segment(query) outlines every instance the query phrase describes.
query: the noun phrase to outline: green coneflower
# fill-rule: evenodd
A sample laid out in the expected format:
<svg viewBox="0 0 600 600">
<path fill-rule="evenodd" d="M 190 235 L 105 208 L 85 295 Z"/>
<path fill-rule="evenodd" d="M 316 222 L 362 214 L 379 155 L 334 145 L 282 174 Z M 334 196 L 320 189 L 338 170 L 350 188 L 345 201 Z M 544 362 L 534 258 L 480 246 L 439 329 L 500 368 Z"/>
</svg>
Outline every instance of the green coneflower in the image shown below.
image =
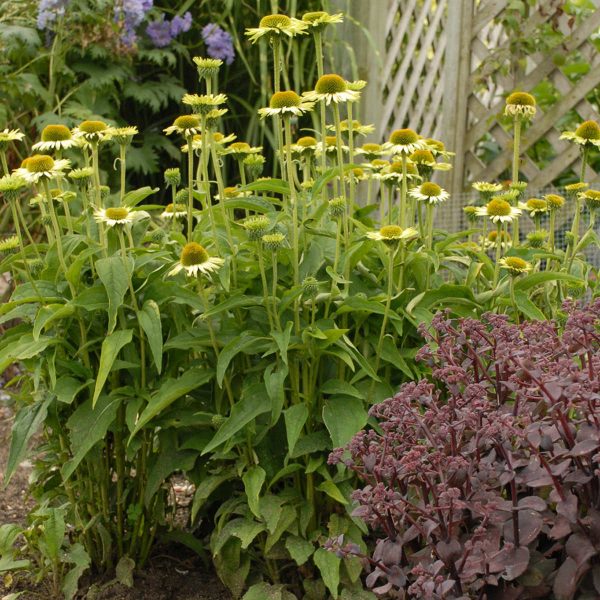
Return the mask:
<svg viewBox="0 0 600 600">
<path fill-rule="evenodd" d="M 268 116 L 281 115 L 291 115 L 300 116 L 314 108 L 314 102 L 308 101 L 302 98 L 293 91 L 281 91 L 273 94 L 269 103 L 269 107 L 259 109 L 258 112 L 261 118 Z"/>
<path fill-rule="evenodd" d="M 520 203 L 519 208 L 526 211 L 532 218 L 543 215 L 549 211 L 548 203 L 545 199 L 535 198 L 530 198 L 524 203 Z"/>
<path fill-rule="evenodd" d="M 27 181 L 22 177 L 15 174 L 7 175 L 0 178 L 0 193 L 9 201 L 13 201 L 19 198 L 20 194 L 27 186 Z"/>
<path fill-rule="evenodd" d="M 285 239 L 285 235 L 279 232 L 274 233 L 266 234 L 262 236 L 262 242 L 264 247 L 268 250 L 275 252 L 283 246 Z"/>
<path fill-rule="evenodd" d="M 131 144 L 133 137 L 139 133 L 137 126 L 125 126 L 123 127 L 110 127 L 107 132 L 107 136 L 113 141 L 122 146 L 127 146 Z"/>
<path fill-rule="evenodd" d="M 515 256 L 501 258 L 499 262 L 500 267 L 508 271 L 511 276 L 517 276 L 526 273 L 532 269 L 532 265 L 525 260 Z"/>
<path fill-rule="evenodd" d="M 227 96 L 224 94 L 204 94 L 202 95 L 186 93 L 182 99 L 182 103 L 191 107 L 193 113 L 196 113 L 202 115 L 208 115 L 212 110 L 216 109 L 227 101 Z"/>
<path fill-rule="evenodd" d="M 477 222 L 479 216 L 477 212 L 478 207 L 469 205 L 462 208 L 468 222 L 473 223 Z"/>
<path fill-rule="evenodd" d="M 431 151 L 427 149 L 419 149 L 412 153 L 409 158 L 412 162 L 418 165 L 423 165 L 433 167 L 436 163 L 435 159 Z"/>
<path fill-rule="evenodd" d="M 345 198 L 341 197 L 336 197 L 328 201 L 328 209 L 329 215 L 333 218 L 337 218 L 341 217 L 345 214 L 346 210 L 346 202 Z"/>
<path fill-rule="evenodd" d="M 548 232 L 544 230 L 537 230 L 539 231 L 534 231 L 527 234 L 527 241 L 530 247 L 535 248 L 542 248 L 544 245 L 548 237 Z"/>
<path fill-rule="evenodd" d="M 381 144 L 375 143 L 366 143 L 359 147 L 355 149 L 355 154 L 364 156 L 366 160 L 371 161 L 378 159 L 378 157 L 388 154 L 383 148 Z"/>
<path fill-rule="evenodd" d="M 14 174 L 24 179 L 29 183 L 36 183 L 42 179 L 58 178 L 64 176 L 64 169 L 70 165 L 70 161 L 65 159 L 55 160 L 49 155 L 36 154 L 24 160 L 21 167 L 15 170 Z"/>
<path fill-rule="evenodd" d="M 340 121 L 340 131 L 343 133 L 348 133 L 352 129 L 353 135 L 359 135 L 366 136 L 374 132 L 375 129 L 373 124 L 367 124 L 363 125 L 359 120 L 352 120 L 351 124 L 348 119 Z M 332 124 L 327 126 L 327 130 L 335 132 L 336 130 L 336 126 Z"/>
<path fill-rule="evenodd" d="M 303 279 L 302 285 L 302 294 L 303 298 L 308 299 L 314 298 L 318 295 L 320 282 L 316 278 L 312 276 L 308 276 Z"/>
<path fill-rule="evenodd" d="M 298 19 L 289 17 L 281 14 L 271 14 L 262 18 L 257 28 L 247 28 L 245 34 L 253 44 L 261 38 L 266 36 L 269 39 L 274 38 L 280 38 L 284 36 L 291 38 L 299 34 L 307 34 L 308 24 Z"/>
<path fill-rule="evenodd" d="M 394 154 L 399 154 L 408 156 L 418 150 L 428 148 L 426 143 L 413 129 L 397 129 L 392 132 L 388 141 L 384 146 L 389 153 Z"/>
<path fill-rule="evenodd" d="M 408 242 L 418 237 L 418 231 L 411 227 L 404 228 L 394 225 L 387 225 L 382 227 L 377 231 L 371 231 L 366 234 L 367 238 L 378 241 L 380 241 L 389 246 L 395 246 L 402 242 Z"/>
<path fill-rule="evenodd" d="M 94 172 L 92 167 L 82 167 L 84 168 L 75 169 L 71 170 L 68 174 L 68 178 L 75 184 L 81 188 L 84 188 L 88 186 L 92 179 Z"/>
<path fill-rule="evenodd" d="M 336 74 L 325 74 L 318 79 L 314 90 L 302 93 L 307 100 L 314 102 L 323 101 L 327 105 L 332 103 L 349 102 L 357 101 L 360 97 L 360 92 L 349 89 L 348 84 L 342 77 Z"/>
<path fill-rule="evenodd" d="M 222 153 L 224 145 L 234 141 L 236 138 L 235 134 L 229 134 L 226 136 L 219 132 L 209 132 L 207 138 L 212 143 L 217 146 L 217 152 Z M 192 150 L 198 152 L 202 151 L 202 138 L 201 134 L 196 134 L 192 136 Z M 187 143 L 181 146 L 181 150 L 184 154 L 188 152 L 188 145 Z"/>
<path fill-rule="evenodd" d="M 391 164 L 389 161 L 381 159 L 374 159 L 369 162 L 368 168 L 375 173 L 381 173 L 387 168 L 391 166 Z"/>
<path fill-rule="evenodd" d="M 169 203 L 161 214 L 161 218 L 169 220 L 172 219 L 176 219 L 185 218 L 187 214 L 187 208 L 185 204 L 175 203 Z M 185 199 L 187 199 L 187 191 L 183 190 L 185 195 Z"/>
<path fill-rule="evenodd" d="M 94 211 L 94 219 L 99 223 L 105 223 L 108 227 L 125 226 L 129 226 L 135 221 L 135 215 L 127 206 L 120 206 L 122 207 L 99 208 Z"/>
<path fill-rule="evenodd" d="M 354 168 L 349 172 L 349 176 L 352 177 L 356 182 L 366 180 L 367 176 L 363 168 L 357 167 L 359 168 Z"/>
<path fill-rule="evenodd" d="M 262 146 L 254 147 L 250 146 L 247 142 L 234 142 L 229 145 L 227 149 L 223 150 L 221 153 L 225 155 L 231 155 L 237 159 L 242 159 L 250 155 L 262 153 L 263 148 Z"/>
<path fill-rule="evenodd" d="M 404 176 L 403 177 L 402 161 L 394 161 L 396 162 L 390 163 L 381 170 L 381 178 L 384 182 L 395 183 L 401 182 Z M 407 180 L 415 179 L 419 179 L 421 178 L 416 167 L 413 163 L 407 163 L 406 168 L 406 176 Z"/>
<path fill-rule="evenodd" d="M 542 198 L 546 201 L 549 211 L 555 211 L 560 210 L 564 206 L 565 200 L 562 196 L 555 194 L 547 194 Z"/>
<path fill-rule="evenodd" d="M 263 171 L 264 165 L 266 161 L 265 157 L 259 154 L 252 154 L 247 156 L 243 160 L 243 165 L 247 168 L 249 173 L 252 178 L 256 178 L 260 176 Z"/>
<path fill-rule="evenodd" d="M 579 194 L 579 198 L 583 199 L 587 206 L 590 210 L 594 211 L 600 208 L 600 191 L 596 190 L 587 190 Z"/>
<path fill-rule="evenodd" d="M 432 182 L 424 182 L 418 187 L 413 188 L 409 191 L 409 195 L 417 200 L 431 204 L 437 204 L 448 199 L 450 195 L 449 193 L 438 185 Z"/>
<path fill-rule="evenodd" d="M 490 218 L 493 223 L 508 223 L 519 217 L 522 213 L 521 209 L 511 206 L 506 200 L 496 197 L 491 200 L 485 207 L 478 207 L 477 212 L 478 216 L 486 216 Z"/>
<path fill-rule="evenodd" d="M 0 240 L 0 253 L 11 253 L 18 249 L 20 245 L 19 239 L 17 235 L 6 237 Z"/>
<path fill-rule="evenodd" d="M 200 275 L 206 275 L 218 271 L 220 267 L 224 264 L 224 259 L 217 257 L 211 257 L 203 246 L 195 242 L 189 242 L 183 248 L 179 260 L 175 266 L 169 271 L 168 276 L 172 276 L 184 270 L 188 276 L 193 277 Z"/>
<path fill-rule="evenodd" d="M 505 115 L 522 120 L 530 120 L 536 113 L 536 100 L 531 94 L 524 92 L 514 92 L 507 97 L 504 113 Z"/>
<path fill-rule="evenodd" d="M 200 119 L 194 115 L 181 115 L 175 119 L 172 125 L 163 130 L 167 135 L 171 135 L 173 133 L 178 133 L 187 138 L 200 133 L 201 127 Z"/>
<path fill-rule="evenodd" d="M 499 244 L 501 249 L 505 250 L 511 247 L 512 243 L 512 236 L 506 231 L 501 231 L 500 234 L 496 231 L 491 231 L 485 240 L 485 247 L 489 249 L 490 248 L 496 248 Z"/>
<path fill-rule="evenodd" d="M 479 192 L 483 200 L 488 200 L 495 194 L 502 191 L 503 187 L 501 184 L 481 181 L 472 183 L 472 188 Z"/>
<path fill-rule="evenodd" d="M 595 146 L 596 148 L 600 148 L 600 126 L 596 121 L 588 120 L 580 124 L 575 131 L 565 131 L 561 134 L 560 139 L 566 139 L 574 142 L 584 147 L 588 147 Z"/>
<path fill-rule="evenodd" d="M 76 127 L 72 131 L 73 138 L 77 140 L 83 139 L 88 142 L 102 142 L 109 138 L 109 127 L 104 121 L 91 120 L 87 120 L 82 122 Z"/>
<path fill-rule="evenodd" d="M 197 68 L 199 77 L 204 78 L 212 79 L 218 72 L 223 63 L 222 59 L 218 59 L 199 57 L 194 57 L 193 60 Z"/>
<path fill-rule="evenodd" d="M 225 109 L 214 109 L 209 112 L 205 116 L 205 123 L 206 127 L 209 132 L 216 130 L 219 125 L 220 118 L 228 112 L 228 109 L 224 108 Z"/>
<path fill-rule="evenodd" d="M 169 168 L 164 171 L 164 178 L 167 185 L 174 187 L 178 187 L 181 182 L 181 173 L 179 168 L 175 167 L 176 168 Z"/>
<path fill-rule="evenodd" d="M 310 136 L 304 136 L 297 139 L 295 143 L 291 145 L 291 149 L 292 153 L 295 158 L 303 157 L 307 156 L 310 157 L 314 156 L 317 150 L 318 146 L 318 142 L 314 137 Z"/>
<path fill-rule="evenodd" d="M 228 186 L 223 189 L 223 198 L 219 193 L 214 196 L 216 200 L 224 200 L 250 196 L 253 193 L 250 191 L 242 191 L 236 186 Z"/>
<path fill-rule="evenodd" d="M 571 184 L 565 186 L 566 191 L 569 195 L 576 196 L 580 192 L 586 190 L 589 186 L 589 184 L 584 182 L 579 182 Z"/>
<path fill-rule="evenodd" d="M 256 215 L 247 218 L 242 224 L 247 233 L 249 241 L 259 241 L 268 231 L 270 227 L 270 219 L 265 215 Z"/>
<path fill-rule="evenodd" d="M 337 136 L 325 136 L 325 151 L 326 155 L 331 155 L 333 156 L 337 154 L 338 147 L 337 144 Z M 318 142 L 317 146 L 316 155 L 321 157 L 323 150 L 323 142 Z M 349 147 L 343 144 L 339 147 L 343 153 L 349 152 Z"/>
<path fill-rule="evenodd" d="M 4 129 L 4 130 L 0 132 L 0 151 L 4 151 L 7 149 L 11 142 L 17 141 L 21 141 L 26 135 L 16 129 L 12 130 L 8 129 Z"/>
<path fill-rule="evenodd" d="M 442 141 L 431 138 L 427 138 L 424 140 L 427 149 L 431 151 L 434 156 L 441 156 L 444 158 L 448 158 L 455 155 L 455 153 L 447 150 L 444 143 Z"/>
<path fill-rule="evenodd" d="M 61 150 L 70 148 L 78 145 L 78 141 L 74 139 L 70 129 L 64 125 L 60 124 L 53 124 L 45 127 L 42 131 L 41 136 L 41 140 L 32 146 L 32 150 L 39 151 Z"/>
<path fill-rule="evenodd" d="M 302 14 L 302 21 L 308 25 L 313 30 L 321 31 L 328 25 L 335 24 L 343 22 L 343 13 L 330 14 L 324 11 L 315 11 Z"/>
</svg>

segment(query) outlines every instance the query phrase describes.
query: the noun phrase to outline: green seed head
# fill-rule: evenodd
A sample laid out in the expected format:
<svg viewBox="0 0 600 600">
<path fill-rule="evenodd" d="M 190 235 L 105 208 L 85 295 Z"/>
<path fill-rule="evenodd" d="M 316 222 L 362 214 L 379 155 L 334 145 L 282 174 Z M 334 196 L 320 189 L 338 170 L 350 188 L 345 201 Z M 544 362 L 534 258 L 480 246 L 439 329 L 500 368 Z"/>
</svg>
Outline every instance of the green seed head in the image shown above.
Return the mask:
<svg viewBox="0 0 600 600">
<path fill-rule="evenodd" d="M 346 203 L 343 197 L 337 197 L 328 201 L 328 208 L 330 216 L 334 218 L 340 217 L 344 215 L 346 210 Z"/>
<path fill-rule="evenodd" d="M 575 132 L 577 136 L 586 140 L 596 140 L 600 139 L 600 127 L 598 123 L 592 120 L 583 122 L 579 126 Z"/>
<path fill-rule="evenodd" d="M 51 170 L 54 166 L 54 161 L 51 156 L 45 155 L 36 154 L 28 158 L 23 161 L 23 165 L 29 172 L 34 173 L 46 172 Z"/>
<path fill-rule="evenodd" d="M 192 115 L 183 115 L 176 118 L 173 124 L 176 127 L 180 129 L 192 129 L 200 127 L 200 120 L 196 116 Z"/>
<path fill-rule="evenodd" d="M 558 210 L 564 206 L 565 200 L 562 196 L 554 194 L 549 194 L 543 197 L 546 202 L 548 207 L 552 211 Z"/>
<path fill-rule="evenodd" d="M 300 96 L 293 91 L 283 91 L 274 93 L 272 96 L 269 104 L 270 108 L 276 109 L 296 107 L 301 104 L 301 100 Z"/>
<path fill-rule="evenodd" d="M 164 170 L 164 174 L 165 181 L 169 186 L 177 187 L 181 182 L 181 174 L 179 168 L 172 168 Z"/>
<path fill-rule="evenodd" d="M 514 92 L 508 96 L 506 100 L 506 105 L 529 106 L 535 106 L 536 104 L 535 98 L 529 93 L 521 92 Z"/>
<path fill-rule="evenodd" d="M 268 217 L 264 215 L 259 215 L 250 217 L 244 221 L 243 225 L 246 230 L 248 237 L 250 241 L 257 241 L 261 239 L 263 235 L 265 235 L 270 226 L 270 221 Z"/>
<path fill-rule="evenodd" d="M 205 263 L 209 257 L 208 253 L 203 246 L 195 242 L 188 242 L 182 250 L 180 260 L 181 264 L 186 267 Z"/>
<path fill-rule="evenodd" d="M 44 142 L 52 142 L 69 140 L 72 137 L 71 132 L 68 127 L 63 125 L 57 124 L 55 125 L 49 125 L 44 128 L 41 134 L 41 140 Z"/>
<path fill-rule="evenodd" d="M 487 205 L 487 212 L 489 216 L 506 216 L 510 215 L 511 211 L 511 205 L 505 200 L 498 198 L 493 198 Z"/>
<path fill-rule="evenodd" d="M 272 14 L 264 17 L 260 20 L 259 27 L 262 28 L 276 28 L 276 29 L 288 27 L 292 24 L 291 20 L 288 16 L 280 14 Z"/>
<path fill-rule="evenodd" d="M 540 248 L 544 246 L 548 233 L 545 231 L 542 230 L 538 231 L 530 232 L 527 236 L 527 240 L 530 247 L 535 248 Z"/>
<path fill-rule="evenodd" d="M 129 212 L 128 208 L 122 207 L 111 207 L 106 209 L 105 214 L 108 219 L 119 220 L 123 220 L 128 216 Z"/>
<path fill-rule="evenodd" d="M 264 246 L 267 250 L 274 251 L 278 250 L 283 244 L 285 237 L 283 233 L 275 232 L 277 233 L 266 234 L 262 236 L 262 242 Z"/>
<path fill-rule="evenodd" d="M 342 77 L 336 74 L 327 74 L 320 77 L 315 86 L 315 91 L 320 94 L 332 94 L 344 92 L 347 90 L 347 83 Z"/>
<path fill-rule="evenodd" d="M 107 124 L 101 121 L 87 120 L 82 122 L 79 126 L 79 130 L 85 133 L 91 134 L 100 133 L 108 128 Z"/>
<path fill-rule="evenodd" d="M 397 145 L 404 145 L 411 144 L 417 142 L 419 138 L 417 133 L 411 129 L 399 129 L 392 132 L 389 140 L 392 144 Z"/>
</svg>

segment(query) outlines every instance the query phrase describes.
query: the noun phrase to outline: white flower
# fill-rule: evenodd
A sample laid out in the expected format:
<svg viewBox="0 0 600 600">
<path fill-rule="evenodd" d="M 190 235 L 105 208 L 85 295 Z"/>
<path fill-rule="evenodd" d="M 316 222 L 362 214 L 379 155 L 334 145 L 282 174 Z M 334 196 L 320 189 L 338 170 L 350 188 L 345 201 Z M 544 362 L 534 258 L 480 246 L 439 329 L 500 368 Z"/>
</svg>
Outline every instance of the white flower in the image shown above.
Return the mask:
<svg viewBox="0 0 600 600">
<path fill-rule="evenodd" d="M 388 142 L 384 145 L 384 149 L 393 155 L 400 154 L 409 155 L 413 153 L 417 150 L 428 149 L 427 143 L 414 131 L 411 129 L 399 129 L 393 131 Z"/>
<path fill-rule="evenodd" d="M 314 102 L 304 100 L 293 91 L 280 91 L 272 95 L 269 103 L 269 107 L 259 109 L 258 112 L 261 118 L 268 116 L 281 115 L 292 115 L 299 116 L 313 109 Z"/>
<path fill-rule="evenodd" d="M 104 209 L 101 208 L 94 211 L 94 219 L 100 223 L 104 223 L 109 227 L 131 225 L 137 218 L 133 211 L 132 211 L 127 207 L 124 206 L 120 207 L 112 207 Z"/>
<path fill-rule="evenodd" d="M 477 208 L 477 216 L 486 216 L 490 218 L 493 223 L 507 223 L 511 222 L 520 216 L 522 212 L 521 209 L 513 207 L 506 201 L 499 198 L 493 198 L 486 206 Z"/>
<path fill-rule="evenodd" d="M 176 265 L 169 271 L 168 275 L 172 276 L 184 270 L 188 276 L 195 277 L 200 274 L 203 275 L 218 271 L 220 267 L 224 264 L 224 259 L 216 257 L 211 257 L 203 246 L 194 242 L 190 242 L 185 245 L 181 253 L 180 259 Z"/>
<path fill-rule="evenodd" d="M 14 170 L 14 174 L 21 177 L 29 183 L 36 183 L 41 179 L 47 179 L 56 178 L 64 176 L 64 169 L 70 165 L 70 161 L 62 159 L 60 160 L 54 160 L 51 156 L 36 154 L 24 160 L 20 168 Z"/>
<path fill-rule="evenodd" d="M 393 246 L 401 242 L 407 242 L 414 239 L 419 236 L 417 230 L 411 227 L 405 228 L 404 229 L 395 225 L 387 225 L 382 227 L 377 231 L 370 231 L 365 235 L 370 239 L 383 242 L 387 245 Z"/>
<path fill-rule="evenodd" d="M 36 143 L 32 147 L 32 149 L 38 151 L 44 151 L 68 149 L 79 145 L 77 140 L 73 138 L 72 134 L 69 128 L 64 125 L 57 124 L 55 125 L 48 125 L 42 130 L 41 137 L 41 141 Z"/>
<path fill-rule="evenodd" d="M 417 200 L 432 204 L 436 204 L 444 201 L 448 199 L 450 195 L 447 191 L 443 189 L 438 185 L 432 182 L 423 182 L 421 185 L 410 190 L 409 195 Z"/>
<path fill-rule="evenodd" d="M 326 74 L 319 78 L 313 91 L 304 92 L 303 97 L 312 102 L 323 101 L 328 105 L 332 102 L 336 103 L 357 101 L 360 97 L 360 92 L 356 90 L 351 90 L 348 86 L 348 82 L 338 75 L 334 74 Z"/>
</svg>

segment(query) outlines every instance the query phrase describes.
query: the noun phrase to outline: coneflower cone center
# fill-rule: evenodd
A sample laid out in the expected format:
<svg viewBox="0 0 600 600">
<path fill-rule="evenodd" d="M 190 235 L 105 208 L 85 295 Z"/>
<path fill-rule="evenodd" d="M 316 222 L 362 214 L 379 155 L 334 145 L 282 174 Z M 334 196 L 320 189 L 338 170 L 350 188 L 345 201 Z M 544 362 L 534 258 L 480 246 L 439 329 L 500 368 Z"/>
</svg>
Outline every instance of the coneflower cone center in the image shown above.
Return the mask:
<svg viewBox="0 0 600 600">
<path fill-rule="evenodd" d="M 432 182 L 424 182 L 420 187 L 420 191 L 423 195 L 431 197 L 435 197 L 440 195 L 442 190 L 440 186 Z"/>
<path fill-rule="evenodd" d="M 302 20 L 305 22 L 312 23 L 322 17 L 324 17 L 328 15 L 328 13 L 324 11 L 315 11 L 306 13 L 302 16 Z"/>
<path fill-rule="evenodd" d="M 327 74 L 320 77 L 315 87 L 315 91 L 320 94 L 331 94 L 345 92 L 347 89 L 347 83 L 341 76 L 334 74 Z"/>
<path fill-rule="evenodd" d="M 417 142 L 419 138 L 417 134 L 414 130 L 410 129 L 400 129 L 393 131 L 390 137 L 390 142 L 395 145 L 404 145 L 413 143 Z"/>
<path fill-rule="evenodd" d="M 506 265 L 512 269 L 521 270 L 525 269 L 527 266 L 527 262 L 523 259 L 514 256 L 505 258 Z"/>
<path fill-rule="evenodd" d="M 514 92 L 508 96 L 506 100 L 506 104 L 510 105 L 527 106 L 535 106 L 536 104 L 535 98 L 530 94 L 523 92 Z"/>
<path fill-rule="evenodd" d="M 41 140 L 44 142 L 48 142 L 63 141 L 71 139 L 72 136 L 69 128 L 63 125 L 47 125 L 43 130 L 41 136 Z"/>
<path fill-rule="evenodd" d="M 600 139 L 600 126 L 594 121 L 584 121 L 576 130 L 576 135 L 584 139 L 591 140 L 595 140 Z"/>
<path fill-rule="evenodd" d="M 301 104 L 301 100 L 300 96 L 293 91 L 283 91 L 277 92 L 271 97 L 269 104 L 270 108 L 277 109 L 295 107 L 299 106 Z"/>
<path fill-rule="evenodd" d="M 200 122 L 198 118 L 192 115 L 183 115 L 176 118 L 173 125 L 181 129 L 189 129 L 196 128 L 200 126 Z"/>
<path fill-rule="evenodd" d="M 387 239 L 392 239 L 399 238 L 402 234 L 403 230 L 401 227 L 394 225 L 383 226 L 380 230 L 380 235 Z"/>
<path fill-rule="evenodd" d="M 128 208 L 122 207 L 111 207 L 106 209 L 105 214 L 108 219 L 119 220 L 123 220 L 128 216 L 129 212 Z"/>
<path fill-rule="evenodd" d="M 187 267 L 202 264 L 207 261 L 209 257 L 208 253 L 202 245 L 194 242 L 190 242 L 184 246 L 181 255 L 181 264 Z"/>
<path fill-rule="evenodd" d="M 289 27 L 292 22 L 288 16 L 279 14 L 271 14 L 273 15 L 268 15 L 262 18 L 259 24 L 259 28 L 276 28 Z"/>
<path fill-rule="evenodd" d="M 54 161 L 52 157 L 47 155 L 38 155 L 40 154 L 27 158 L 25 166 L 28 171 L 33 173 L 46 172 L 51 170 L 54 166 Z"/>
<path fill-rule="evenodd" d="M 488 215 L 493 216 L 506 216 L 510 215 L 511 209 L 511 205 L 507 201 L 499 199 L 494 199 L 488 203 L 487 208 Z"/>
<path fill-rule="evenodd" d="M 88 120 L 82 122 L 79 126 L 79 130 L 89 134 L 98 133 L 103 131 L 107 129 L 107 124 L 101 121 Z"/>
</svg>

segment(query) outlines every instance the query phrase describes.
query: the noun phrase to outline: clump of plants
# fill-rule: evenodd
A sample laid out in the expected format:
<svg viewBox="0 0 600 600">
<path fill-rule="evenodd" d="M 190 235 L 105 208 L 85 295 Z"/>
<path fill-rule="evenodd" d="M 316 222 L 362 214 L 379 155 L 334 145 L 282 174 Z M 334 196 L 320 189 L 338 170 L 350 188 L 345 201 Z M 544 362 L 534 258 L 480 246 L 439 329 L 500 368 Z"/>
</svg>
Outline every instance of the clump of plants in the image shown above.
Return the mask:
<svg viewBox="0 0 600 600">
<path fill-rule="evenodd" d="M 482 226 L 454 236 L 434 226 L 436 209 L 450 194 L 432 180 L 436 171 L 452 168 L 444 144 L 407 128 L 394 131 L 383 144 L 360 143 L 374 128 L 355 119 L 365 83 L 324 71 L 323 34 L 344 16 L 318 11 L 294 18 L 279 14 L 267 15 L 245 34 L 268 52 L 273 93 L 257 113 L 275 127 L 271 147 L 277 162 L 269 171 L 265 151 L 223 127 L 229 100 L 218 85 L 220 59 L 195 57 L 200 92 L 183 94 L 181 112 L 163 132 L 180 145 L 179 161 L 163 173 L 168 206 L 150 203 L 159 188 L 128 189 L 127 178 L 138 127 L 115 127 L 100 119 L 86 119 L 71 129 L 58 122 L 47 125 L 21 165 L 10 163 L 25 134 L 12 128 L 0 132 L 1 191 L 14 231 L 0 242 L 2 272 L 11 271 L 15 288 L 0 317 L 14 324 L 0 340 L 0 367 L 20 362 L 23 371 L 12 383 L 17 411 L 6 478 L 10 478 L 35 432 L 42 430 L 43 453 L 34 470 L 33 491 L 44 511 L 35 516 L 31 541 L 51 534 L 60 557 L 77 547 L 75 566 L 44 560 L 44 570 L 52 574 L 54 591 L 72 586 L 84 569 L 128 574 L 144 565 L 160 540 L 180 541 L 200 553 L 208 546 L 218 574 L 236 597 L 303 594 L 308 598 L 364 592 L 359 559 L 336 556 L 321 547 L 325 539 L 343 534 L 366 553 L 365 524 L 349 513 L 354 474 L 327 466 L 329 451 L 348 442 L 367 422 L 369 407 L 424 370 L 413 358 L 421 344 L 416 323 L 430 321 L 438 308 L 450 308 L 452 316 L 476 316 L 487 310 L 540 319 L 554 314 L 557 299 L 587 289 L 590 267 L 580 252 L 592 234 L 585 234 L 567 257 L 562 249 L 534 246 L 507 232 L 524 213 L 518 206 L 527 184 L 517 181 L 510 190 L 481 184 L 481 206 L 472 207 Z M 296 55 L 299 38 L 314 42 L 317 74 L 310 90 L 293 89 L 292 66 L 283 57 Z M 172 476 L 184 476 L 195 491 L 186 528 L 174 526 Z M 525 95 L 528 104 L 508 102 L 516 122 L 533 116 L 535 103 Z M 113 187 L 100 165 L 106 154 L 117 154 Z"/>
<path fill-rule="evenodd" d="M 600 376 L 600 299 L 582 307 L 570 302 L 563 305 L 564 323 L 550 321 L 513 324 L 503 315 L 485 314 L 481 320 L 467 319 L 453 320 L 444 312 L 436 316 L 429 331 L 421 328 L 429 343 L 416 356 L 431 368 L 431 378 L 403 385 L 396 396 L 372 407 L 373 428 L 358 433 L 346 447 L 338 449 L 329 457 L 332 464 L 344 465 L 356 473 L 365 486 L 352 494 L 357 506 L 352 514 L 367 523 L 377 540 L 374 553 L 368 558 L 341 537 L 331 540 L 328 546 L 340 556 L 362 556 L 370 570 L 366 584 L 378 594 L 393 592 L 407 598 L 552 598 L 596 597 L 600 592 L 598 575 L 600 568 Z"/>
</svg>

